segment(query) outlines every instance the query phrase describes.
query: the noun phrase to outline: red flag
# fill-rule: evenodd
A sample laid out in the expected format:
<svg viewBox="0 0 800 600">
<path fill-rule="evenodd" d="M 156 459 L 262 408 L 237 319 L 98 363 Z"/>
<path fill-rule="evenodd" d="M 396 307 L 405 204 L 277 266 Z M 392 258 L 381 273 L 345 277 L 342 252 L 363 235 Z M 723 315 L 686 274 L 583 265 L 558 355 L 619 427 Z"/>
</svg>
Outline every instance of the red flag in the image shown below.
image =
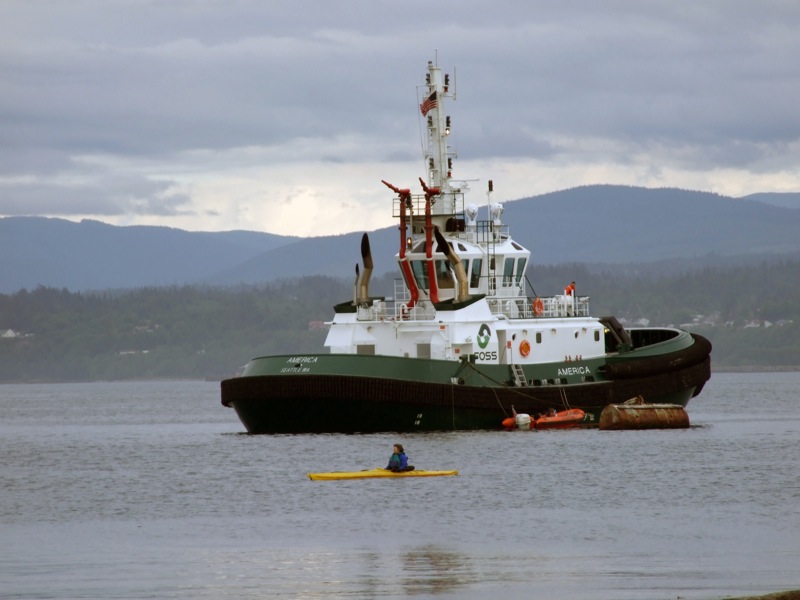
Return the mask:
<svg viewBox="0 0 800 600">
<path fill-rule="evenodd" d="M 431 109 L 438 107 L 437 98 L 437 93 L 435 90 L 420 106 L 421 113 L 424 117 Z"/>
</svg>

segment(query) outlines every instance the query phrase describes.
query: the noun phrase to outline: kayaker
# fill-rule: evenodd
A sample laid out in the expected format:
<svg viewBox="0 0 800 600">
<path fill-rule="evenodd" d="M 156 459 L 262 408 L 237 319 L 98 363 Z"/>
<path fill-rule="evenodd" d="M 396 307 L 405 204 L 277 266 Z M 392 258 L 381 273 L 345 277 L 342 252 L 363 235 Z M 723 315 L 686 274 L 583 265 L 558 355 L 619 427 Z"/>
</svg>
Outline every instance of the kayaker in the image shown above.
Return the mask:
<svg viewBox="0 0 800 600">
<path fill-rule="evenodd" d="M 407 455 L 405 453 L 402 444 L 393 444 L 393 452 L 389 460 L 389 463 L 386 468 L 391 471 L 398 472 L 412 470 L 414 467 L 409 467 Z"/>
</svg>

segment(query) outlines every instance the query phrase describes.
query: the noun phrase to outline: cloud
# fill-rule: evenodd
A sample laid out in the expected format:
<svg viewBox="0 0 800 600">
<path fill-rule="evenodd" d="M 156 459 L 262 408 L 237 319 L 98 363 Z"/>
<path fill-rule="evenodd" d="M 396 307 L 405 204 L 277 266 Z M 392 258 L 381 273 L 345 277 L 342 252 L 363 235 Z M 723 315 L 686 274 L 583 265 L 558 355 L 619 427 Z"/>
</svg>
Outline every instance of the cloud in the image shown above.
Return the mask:
<svg viewBox="0 0 800 600">
<path fill-rule="evenodd" d="M 41 3 L 10 0 L 0 5 L 0 215 L 35 214 L 99 218 L 112 223 L 154 223 L 194 229 L 252 228 L 282 233 L 328 234 L 389 221 L 381 178 L 412 186 L 422 171 L 417 105 L 425 64 L 436 56 L 453 76 L 458 99 L 452 108 L 457 177 L 493 179 L 508 199 L 590 183 L 624 183 L 743 191 L 800 191 L 800 62 L 800 4 L 786 2 L 712 1 L 690 6 L 665 1 L 586 3 L 528 2 L 434 4 L 418 1 L 278 2 L 196 0 L 164 3 L 99 0 L 48 4 L 44 19 Z M 359 212 L 355 221 L 343 206 Z"/>
<path fill-rule="evenodd" d="M 192 214 L 190 210 L 184 208 L 190 201 L 189 197 L 175 190 L 174 182 L 156 181 L 144 177 L 94 172 L 87 176 L 79 176 L 72 171 L 69 176 L 44 178 L 23 177 L 13 178 L 0 178 L 0 211 L 7 216 L 18 216 L 35 214 L 53 216 L 93 216 L 120 217 L 131 215 L 165 217 Z"/>
</svg>

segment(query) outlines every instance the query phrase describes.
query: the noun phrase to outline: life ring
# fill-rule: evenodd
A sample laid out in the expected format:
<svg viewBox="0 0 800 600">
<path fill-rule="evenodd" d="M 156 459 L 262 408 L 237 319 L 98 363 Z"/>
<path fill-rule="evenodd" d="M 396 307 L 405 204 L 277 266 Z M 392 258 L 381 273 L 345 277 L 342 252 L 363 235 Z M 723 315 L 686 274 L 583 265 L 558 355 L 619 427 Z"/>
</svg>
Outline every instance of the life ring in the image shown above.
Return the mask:
<svg viewBox="0 0 800 600">
<path fill-rule="evenodd" d="M 537 297 L 533 303 L 533 310 L 535 316 L 541 316 L 544 310 L 544 305 L 542 299 Z"/>
<path fill-rule="evenodd" d="M 522 340 L 519 346 L 519 351 L 522 357 L 526 357 L 529 355 L 530 351 L 530 345 L 528 341 L 526 340 Z"/>
</svg>

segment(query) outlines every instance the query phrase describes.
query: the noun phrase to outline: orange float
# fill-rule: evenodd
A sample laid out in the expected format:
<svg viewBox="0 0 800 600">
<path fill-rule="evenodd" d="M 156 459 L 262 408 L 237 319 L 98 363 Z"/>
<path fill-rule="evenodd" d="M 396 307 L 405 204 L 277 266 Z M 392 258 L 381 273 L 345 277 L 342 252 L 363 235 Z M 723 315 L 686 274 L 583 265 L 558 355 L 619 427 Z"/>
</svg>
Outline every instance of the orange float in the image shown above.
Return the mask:
<svg viewBox="0 0 800 600">
<path fill-rule="evenodd" d="M 522 357 L 526 357 L 529 355 L 530 351 L 530 345 L 528 341 L 526 340 L 522 340 L 519 346 L 519 351 Z"/>
<path fill-rule="evenodd" d="M 541 316 L 544 310 L 544 305 L 542 299 L 537 297 L 533 303 L 533 310 L 535 316 Z"/>
</svg>

